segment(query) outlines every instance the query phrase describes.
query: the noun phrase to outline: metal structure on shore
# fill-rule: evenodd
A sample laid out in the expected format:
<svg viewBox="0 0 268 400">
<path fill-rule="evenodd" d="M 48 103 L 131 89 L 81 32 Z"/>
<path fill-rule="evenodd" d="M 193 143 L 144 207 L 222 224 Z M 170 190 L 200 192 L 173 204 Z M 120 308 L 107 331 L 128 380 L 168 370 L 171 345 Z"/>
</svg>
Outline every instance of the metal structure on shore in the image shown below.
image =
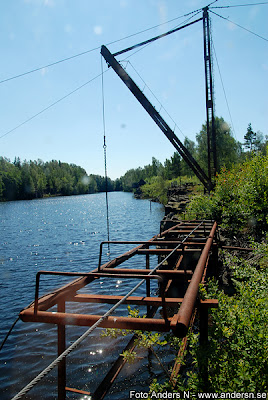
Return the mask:
<svg viewBox="0 0 268 400">
<path fill-rule="evenodd" d="M 184 221 L 178 223 L 170 222 L 172 226 L 149 240 L 142 242 L 128 241 L 110 242 L 111 245 L 122 244 L 139 244 L 137 246 L 113 260 L 101 265 L 102 242 L 100 249 L 100 262 L 98 268 L 89 273 L 78 273 L 39 271 L 36 278 L 36 294 L 34 303 L 20 313 L 20 318 L 25 322 L 46 323 L 58 325 L 58 359 L 22 392 L 13 399 L 19 399 L 52 369 L 57 365 L 58 369 L 58 400 L 66 399 L 66 392 L 82 393 L 96 400 L 103 399 L 125 363 L 121 355 L 93 394 L 80 389 L 67 387 L 65 357 L 75 347 L 66 349 L 66 325 L 73 325 L 90 327 L 86 334 L 90 334 L 96 328 L 111 328 L 163 332 L 172 332 L 176 336 L 184 338 L 194 322 L 197 309 L 199 313 L 201 344 L 207 342 L 208 318 L 208 309 L 216 307 L 218 303 L 216 299 L 208 300 L 199 300 L 199 283 L 205 283 L 207 276 L 216 273 L 218 250 L 217 224 L 213 221 Z M 88 294 L 80 294 L 79 290 L 97 279 L 108 277 L 140 281 L 135 287 L 123 296 Z M 52 293 L 38 299 L 41 275 L 55 275 L 80 276 L 76 280 Z M 103 315 L 75 314 L 66 312 L 66 304 L 71 302 L 82 303 L 104 303 L 113 305 L 109 311 Z M 121 304 L 139 306 L 145 306 L 147 310 L 145 318 L 131 318 L 127 316 L 113 316 L 112 312 Z M 145 256 L 145 268 L 122 267 L 130 258 Z M 159 296 L 150 296 L 150 279 L 157 279 L 159 287 Z M 135 296 L 131 295 L 146 281 L 144 296 Z M 152 255 L 159 255 L 157 266 L 151 266 L 150 259 Z M 131 351 L 135 346 L 135 340 L 131 339 L 126 348 Z M 157 308 L 161 308 L 161 318 L 155 316 Z M 56 305 L 57 311 L 49 310 Z M 179 368 L 175 362 L 174 371 Z"/>
</svg>

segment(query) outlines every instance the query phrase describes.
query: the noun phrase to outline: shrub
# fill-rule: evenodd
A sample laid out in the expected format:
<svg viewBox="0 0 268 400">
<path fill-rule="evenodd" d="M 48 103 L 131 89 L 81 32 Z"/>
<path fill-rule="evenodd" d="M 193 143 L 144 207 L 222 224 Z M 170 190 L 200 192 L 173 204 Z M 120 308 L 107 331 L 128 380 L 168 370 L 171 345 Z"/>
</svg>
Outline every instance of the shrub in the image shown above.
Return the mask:
<svg viewBox="0 0 268 400">
<path fill-rule="evenodd" d="M 221 224 L 224 229 L 234 231 L 247 229 L 252 232 L 256 233 L 261 233 L 267 230 L 268 226 L 268 156 L 258 155 L 240 165 L 234 167 L 228 171 L 225 167 L 217 177 L 215 191 L 210 195 L 201 195 L 192 199 L 187 208 L 187 217 L 192 218 L 208 218 L 215 219 Z"/>
</svg>

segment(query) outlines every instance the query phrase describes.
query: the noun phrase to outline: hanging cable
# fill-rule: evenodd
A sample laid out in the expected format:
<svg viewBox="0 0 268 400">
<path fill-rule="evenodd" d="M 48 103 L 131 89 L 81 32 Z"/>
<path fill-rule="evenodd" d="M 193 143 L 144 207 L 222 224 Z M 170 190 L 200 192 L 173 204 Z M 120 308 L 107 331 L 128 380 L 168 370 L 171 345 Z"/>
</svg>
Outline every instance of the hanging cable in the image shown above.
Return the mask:
<svg viewBox="0 0 268 400">
<path fill-rule="evenodd" d="M 106 134 L 105 113 L 104 91 L 104 81 L 103 77 L 104 73 L 103 68 L 103 64 L 102 55 L 101 57 L 101 72 L 102 80 L 101 78 L 102 86 L 102 110 L 103 130 L 103 139 L 104 159 L 105 179 L 105 184 L 106 204 L 106 216 L 107 232 L 108 243 L 110 240 L 109 223 L 109 213 L 108 192 L 108 185 L 107 164 L 107 155 Z M 110 247 L 109 242 L 108 245 L 108 255 L 110 255 Z"/>
<path fill-rule="evenodd" d="M 231 8 L 244 7 L 251 6 L 264 5 L 268 5 L 268 2 L 261 2 L 257 3 L 252 3 L 244 4 L 230 5 L 220 6 L 210 7 L 213 9 L 218 9 Z"/>
<path fill-rule="evenodd" d="M 0 351 L 1 351 L 4 345 L 11 333 L 16 324 L 20 318 L 18 316 L 17 318 L 12 325 L 9 330 L 5 337 L 0 346 Z"/>
<path fill-rule="evenodd" d="M 268 42 L 268 39 L 248 29 L 232 21 L 228 18 L 222 16 L 213 11 L 210 11 L 210 12 L 223 19 L 227 21 L 232 23 L 233 24 L 250 33 Z"/>
<path fill-rule="evenodd" d="M 231 123 L 234 136 L 236 136 L 233 122 L 229 106 L 225 89 L 223 82 L 223 81 L 219 65 L 216 53 L 215 48 L 213 41 L 214 40 L 211 40 L 214 53 L 218 70 L 222 86 L 225 99 L 229 115 Z"/>
<path fill-rule="evenodd" d="M 51 108 L 63 100 L 70 96 L 84 87 L 95 80 L 95 79 L 99 78 L 102 74 L 101 73 L 99 74 L 83 84 L 67 94 L 54 102 L 48 106 L 24 121 L 18 125 L 0 136 L 0 140 L 1 139 L 19 128 L 25 124 L 29 122 L 38 116 Z M 104 72 L 104 73 L 108 71 L 108 69 Z"/>
</svg>

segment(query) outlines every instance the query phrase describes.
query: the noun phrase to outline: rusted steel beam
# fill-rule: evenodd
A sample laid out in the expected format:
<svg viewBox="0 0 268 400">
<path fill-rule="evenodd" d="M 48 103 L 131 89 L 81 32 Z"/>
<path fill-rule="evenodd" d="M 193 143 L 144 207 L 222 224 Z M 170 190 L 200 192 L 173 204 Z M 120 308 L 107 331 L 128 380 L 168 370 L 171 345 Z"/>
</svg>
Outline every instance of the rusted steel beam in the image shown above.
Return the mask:
<svg viewBox="0 0 268 400">
<path fill-rule="evenodd" d="M 170 231 L 169 234 L 171 234 L 175 233 L 179 235 L 182 235 L 186 234 L 191 233 L 192 229 L 191 228 L 183 229 L 181 226 L 180 229 L 177 229 L 175 228 Z M 194 235 L 198 234 L 205 238 L 204 235 L 204 231 L 203 229 L 199 229 L 197 230 L 193 233 Z"/>
<path fill-rule="evenodd" d="M 105 270 L 106 272 L 114 275 L 123 274 L 140 274 L 144 275 L 149 274 L 151 270 L 141 269 L 136 269 L 118 268 L 112 269 L 106 268 Z M 159 269 L 154 273 L 156 274 L 163 275 L 167 275 L 167 277 L 172 276 L 176 277 L 182 275 L 193 275 L 193 271 L 191 270 L 167 270 Z"/>
<path fill-rule="evenodd" d="M 218 299 L 209 299 L 205 300 L 201 300 L 200 302 L 200 306 L 205 309 L 215 308 L 219 308 L 218 307 L 219 304 Z"/>
<path fill-rule="evenodd" d="M 196 225 L 198 225 L 194 223 L 192 224 L 183 224 L 179 226 L 179 230 L 186 231 L 184 230 L 188 231 L 186 230 L 192 230 L 192 228 Z M 198 228 L 198 230 L 204 232 L 204 228 L 208 230 L 209 229 L 211 228 L 213 224 L 205 224 L 205 223 L 201 226 L 203 227 Z M 173 226 L 173 229 L 177 229 L 176 226 Z"/>
<path fill-rule="evenodd" d="M 102 381 L 99 385 L 95 392 L 92 395 L 92 400 L 102 400 L 105 396 L 114 382 L 120 372 L 127 361 L 122 354 L 121 354 L 115 362 Z M 133 336 L 123 351 L 127 351 L 131 352 L 135 349 L 136 345 L 136 340 L 137 338 L 134 334 Z"/>
<path fill-rule="evenodd" d="M 78 394 L 82 394 L 90 396 L 91 394 L 90 392 L 86 391 L 73 388 L 67 387 L 65 387 L 65 390 L 69 392 L 77 393 Z"/>
<path fill-rule="evenodd" d="M 164 255 L 169 253 L 175 249 L 141 249 L 137 251 L 137 254 L 144 254 L 159 255 L 163 254 Z M 196 252 L 200 252 L 203 250 L 199 248 L 193 249 L 183 249 L 181 248 L 176 250 L 176 253 L 181 253 L 185 251 L 185 252 L 190 253 Z"/>
<path fill-rule="evenodd" d="M 205 246 L 202 252 L 194 272 L 193 276 L 185 294 L 183 301 L 180 307 L 179 311 L 172 319 L 171 323 L 171 327 L 175 335 L 182 337 L 186 335 L 189 325 L 192 313 L 193 312 L 198 293 L 199 288 L 199 284 L 202 278 L 204 270 L 209 254 L 213 241 L 217 226 L 215 221 L 211 230 Z"/>
<path fill-rule="evenodd" d="M 253 248 L 236 247 L 234 246 L 220 246 L 222 245 L 218 246 L 222 249 L 233 250 L 242 251 L 246 251 L 250 252 L 254 250 Z"/>
<path fill-rule="evenodd" d="M 102 295 L 84 294 L 76 294 L 70 301 L 76 302 L 91 303 L 96 303 L 115 304 L 123 298 L 123 296 Z M 161 297 L 151 297 L 129 296 L 124 303 L 126 304 L 144 306 L 150 305 L 151 306 L 161 306 L 162 302 Z M 166 305 L 170 307 L 174 307 L 178 306 L 178 304 L 182 302 L 183 298 L 165 298 Z"/>
<path fill-rule="evenodd" d="M 178 239 L 174 238 L 171 240 L 158 239 L 150 242 L 151 241 L 104 241 L 100 244 L 139 244 L 149 246 L 159 246 L 163 245 L 164 246 L 182 243 L 182 241 Z M 183 243 L 186 244 L 186 242 Z"/>
<path fill-rule="evenodd" d="M 43 311 L 38 311 L 38 313 L 34 314 L 33 310 L 26 309 L 20 313 L 22 321 L 27 322 L 41 322 L 62 325 L 91 326 L 100 319 L 101 319 L 102 315 L 91 315 L 67 313 L 59 313 Z M 107 328 L 123 329 L 151 331 L 166 332 L 170 330 L 170 322 L 163 319 L 145 318 L 134 318 L 114 316 L 108 316 L 98 327 Z"/>
</svg>

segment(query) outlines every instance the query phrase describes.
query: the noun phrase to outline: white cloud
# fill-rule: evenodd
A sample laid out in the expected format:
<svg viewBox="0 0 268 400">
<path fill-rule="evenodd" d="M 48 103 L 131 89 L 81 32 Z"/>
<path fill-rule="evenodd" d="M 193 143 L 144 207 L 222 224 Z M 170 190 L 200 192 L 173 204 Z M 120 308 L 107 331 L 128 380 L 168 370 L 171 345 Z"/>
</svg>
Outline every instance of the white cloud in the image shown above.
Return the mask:
<svg viewBox="0 0 268 400">
<path fill-rule="evenodd" d="M 101 35 L 103 31 L 103 30 L 102 26 L 98 26 L 100 25 L 96 26 L 95 25 L 94 29 L 93 29 L 95 34 L 97 35 Z"/>
</svg>

